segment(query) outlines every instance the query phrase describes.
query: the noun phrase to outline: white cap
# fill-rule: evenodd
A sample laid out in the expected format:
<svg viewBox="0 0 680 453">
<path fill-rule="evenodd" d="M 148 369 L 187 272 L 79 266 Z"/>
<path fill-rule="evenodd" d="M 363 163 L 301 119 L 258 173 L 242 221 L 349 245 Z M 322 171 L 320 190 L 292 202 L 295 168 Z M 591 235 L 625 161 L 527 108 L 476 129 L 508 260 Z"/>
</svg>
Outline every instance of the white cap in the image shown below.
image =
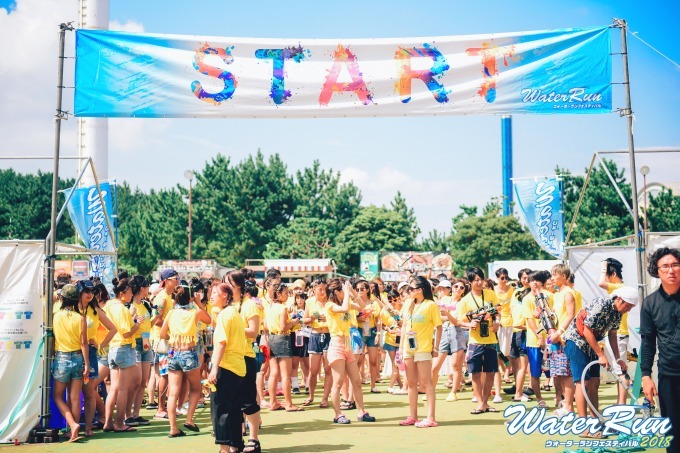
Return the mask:
<svg viewBox="0 0 680 453">
<path fill-rule="evenodd" d="M 149 290 L 149 294 L 153 296 L 156 291 L 160 285 L 158 284 L 160 283 L 154 283 L 150 285 Z"/>
<path fill-rule="evenodd" d="M 627 286 L 623 286 L 613 291 L 611 294 L 620 298 L 625 302 L 635 306 L 639 301 L 639 293 L 635 288 Z"/>
<path fill-rule="evenodd" d="M 452 285 L 450 281 L 445 279 L 443 280 L 442 280 L 438 283 L 437 287 L 452 288 Z"/>
<path fill-rule="evenodd" d="M 406 286 L 408 286 L 408 283 L 406 282 L 402 282 L 400 283 L 399 283 L 398 287 L 398 291 L 400 291 Z"/>
</svg>

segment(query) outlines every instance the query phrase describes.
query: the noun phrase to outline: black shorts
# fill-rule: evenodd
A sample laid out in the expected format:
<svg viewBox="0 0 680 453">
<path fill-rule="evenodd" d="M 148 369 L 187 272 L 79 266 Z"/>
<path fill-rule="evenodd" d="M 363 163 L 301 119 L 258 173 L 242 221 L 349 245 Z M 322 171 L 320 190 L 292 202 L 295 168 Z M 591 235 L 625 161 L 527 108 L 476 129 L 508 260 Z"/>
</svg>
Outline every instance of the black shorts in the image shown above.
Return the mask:
<svg viewBox="0 0 680 453">
<path fill-rule="evenodd" d="M 512 337 L 509 357 L 515 359 L 523 356 L 527 357 L 526 342 L 526 330 L 521 330 L 523 331 L 513 332 Z"/>
<path fill-rule="evenodd" d="M 296 346 L 296 332 L 291 332 L 290 337 L 291 345 L 292 357 L 296 357 L 303 358 L 308 357 L 308 349 L 310 338 L 303 336 L 302 338 L 303 342 L 303 346 Z"/>
<path fill-rule="evenodd" d="M 330 333 L 311 333 L 311 336 L 309 340 L 308 353 L 311 354 L 322 354 L 328 351 L 329 346 L 330 342 Z"/>
<path fill-rule="evenodd" d="M 258 366 L 255 358 L 249 357 L 244 357 L 246 366 L 246 374 L 241 389 L 241 410 L 246 415 L 251 415 L 260 411 L 260 407 L 257 402 L 257 390 L 256 379 L 258 370 Z"/>
<path fill-rule="evenodd" d="M 288 358 L 292 357 L 291 345 L 290 338 L 290 334 L 270 334 L 268 338 L 268 342 L 271 354 L 271 358 Z"/>
</svg>

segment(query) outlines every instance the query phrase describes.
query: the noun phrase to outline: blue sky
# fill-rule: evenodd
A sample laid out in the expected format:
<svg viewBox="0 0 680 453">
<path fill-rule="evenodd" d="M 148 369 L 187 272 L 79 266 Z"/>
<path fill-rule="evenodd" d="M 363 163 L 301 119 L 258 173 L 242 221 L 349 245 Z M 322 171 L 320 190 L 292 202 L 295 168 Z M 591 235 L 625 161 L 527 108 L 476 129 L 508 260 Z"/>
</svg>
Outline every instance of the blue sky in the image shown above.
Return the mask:
<svg viewBox="0 0 680 453">
<path fill-rule="evenodd" d="M 308 166 L 318 158 L 324 167 L 340 171 L 360 187 L 366 203 L 386 204 L 400 189 L 416 212 L 422 230 L 448 230 L 460 204 L 482 205 L 492 197 L 501 196 L 500 118 L 493 116 L 467 117 L 453 116 L 426 118 L 326 119 L 303 120 L 187 119 L 110 120 L 109 176 L 146 189 L 185 184 L 182 174 L 187 169 L 200 170 L 218 151 L 238 161 L 260 148 L 265 155 L 279 153 L 292 171 Z M 627 19 L 631 30 L 675 61 L 680 61 L 677 33 L 680 2 L 672 1 L 489 1 L 477 4 L 446 1 L 413 2 L 389 1 L 293 2 L 158 1 L 113 0 L 109 9 L 112 28 L 158 33 L 271 38 L 364 38 L 474 34 L 609 25 L 614 17 Z M 24 154 L 51 154 L 55 78 L 56 24 L 77 19 L 77 1 L 18 0 L 16 10 L 8 15 L 0 11 L 0 37 L 4 50 L 0 57 L 16 55 L 10 30 L 24 30 L 26 21 L 43 21 L 40 26 L 54 29 L 45 34 L 47 44 L 27 33 L 19 42 L 46 47 L 41 71 L 30 71 L 0 61 L 0 76 L 32 88 L 44 85 L 43 95 L 26 99 L 0 95 L 3 105 L 17 105 L 8 122 L 0 121 L 0 135 L 7 139 L 0 146 L 0 156 Z M 595 151 L 627 149 L 626 121 L 614 113 L 606 115 L 513 116 L 514 174 L 520 177 L 552 174 L 556 164 L 581 174 Z M 680 70 L 635 39 L 628 37 L 636 148 L 665 147 L 680 148 Z M 678 181 L 671 167 L 680 163 L 680 157 L 641 156 L 639 164 L 651 166 L 650 180 Z M 64 126 L 64 154 L 75 155 L 76 133 L 75 120 Z M 621 57 L 613 55 L 613 82 L 622 82 Z M 614 107 L 624 107 L 622 85 L 614 86 Z M 25 171 L 38 165 L 0 161 L 2 167 L 12 166 Z M 620 30 L 612 30 L 612 51 L 620 52 Z M 402 130 L 428 131 L 424 134 L 403 135 Z M 65 174 L 74 174 L 71 163 L 63 165 Z M 64 102 L 72 106 L 72 92 L 68 92 Z M 627 166 L 625 155 L 616 161 Z M 0 0 L 0 8 L 9 2 Z"/>
</svg>

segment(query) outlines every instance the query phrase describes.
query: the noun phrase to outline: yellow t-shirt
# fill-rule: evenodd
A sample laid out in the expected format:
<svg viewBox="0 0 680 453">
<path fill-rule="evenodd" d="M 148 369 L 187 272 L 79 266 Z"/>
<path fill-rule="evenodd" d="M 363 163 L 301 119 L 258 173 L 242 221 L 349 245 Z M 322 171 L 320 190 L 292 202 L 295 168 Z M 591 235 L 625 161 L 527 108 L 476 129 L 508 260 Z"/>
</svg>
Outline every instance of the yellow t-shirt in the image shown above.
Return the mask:
<svg viewBox="0 0 680 453">
<path fill-rule="evenodd" d="M 498 300 L 494 291 L 487 289 L 483 289 L 482 296 L 475 296 L 470 292 L 460 300 L 457 307 L 458 319 L 464 322 L 468 323 L 467 313 L 471 311 L 476 311 L 484 305 L 490 305 L 494 306 L 498 305 Z M 469 343 L 476 344 L 494 344 L 498 342 L 496 335 L 491 332 L 491 327 L 493 323 L 493 320 L 488 320 L 490 333 L 488 337 L 481 337 L 479 325 L 476 329 L 470 329 Z"/>
<path fill-rule="evenodd" d="M 265 311 L 266 313 L 266 320 L 268 329 L 270 334 L 278 335 L 283 334 L 281 330 L 280 325 L 281 314 L 285 312 L 285 322 L 286 324 L 290 322 L 290 315 L 287 308 L 284 304 L 280 303 L 274 303 L 270 305 L 269 309 Z"/>
<path fill-rule="evenodd" d="M 617 335 L 624 336 L 628 336 L 629 332 L 627 320 L 628 316 L 628 312 L 622 315 L 621 323 L 619 328 L 617 331 Z M 626 285 L 623 283 L 607 283 L 607 294 L 611 294 L 615 290 Z"/>
<path fill-rule="evenodd" d="M 522 307 L 522 315 L 525 321 L 531 318 L 535 320 L 536 326 L 540 329 L 542 326 L 540 320 L 533 315 L 536 308 L 536 303 L 535 296 L 531 293 L 524 296 Z M 539 338 L 529 326 L 527 321 L 526 328 L 527 326 L 526 346 L 537 348 L 539 347 Z M 553 294 L 545 290 L 541 291 L 546 298 L 549 307 L 553 310 Z M 546 331 L 541 332 L 541 337 L 546 338 Z"/>
<path fill-rule="evenodd" d="M 170 310 L 174 309 L 174 302 L 171 296 L 163 289 L 154 297 L 153 301 L 153 305 L 157 307 L 159 311 L 162 310 L 161 318 L 163 322 Z M 158 340 L 162 324 L 160 325 L 154 325 L 151 330 L 151 337 Z"/>
<path fill-rule="evenodd" d="M 433 336 L 436 328 L 442 325 L 440 310 L 436 303 L 431 300 L 427 299 L 418 304 L 414 304 L 411 300 L 404 311 L 405 315 L 404 321 L 406 324 L 406 332 L 415 332 L 416 336 L 417 350 L 409 350 L 409 354 L 426 353 L 431 353 L 433 348 Z M 411 311 L 411 305 L 413 305 L 413 309 Z"/>
<path fill-rule="evenodd" d="M 151 332 L 151 314 L 144 304 L 140 302 L 140 303 L 133 302 L 130 308 L 132 314 L 132 307 L 136 308 L 135 309 L 136 316 L 144 316 L 144 320 L 137 331 L 134 336 L 135 340 L 142 337 L 142 333 Z"/>
<path fill-rule="evenodd" d="M 565 301 L 566 294 L 571 294 L 574 299 L 574 316 L 578 313 L 581 308 L 575 295 L 574 290 L 568 287 L 566 287 L 561 290 L 553 294 L 553 310 L 557 318 L 557 323 L 556 327 L 558 328 L 564 324 L 564 321 L 567 317 L 567 309 L 564 299 Z"/>
<path fill-rule="evenodd" d="M 329 332 L 331 337 L 345 337 L 349 336 L 349 330 L 351 326 L 351 315 L 349 312 L 341 313 L 332 311 L 331 308 L 335 303 L 328 301 L 325 305 L 323 309 L 326 316 Z"/>
<path fill-rule="evenodd" d="M 55 340 L 55 351 L 62 352 L 72 352 L 81 350 L 81 329 L 82 315 L 72 310 L 63 309 L 58 311 L 53 317 L 53 332 Z"/>
<path fill-rule="evenodd" d="M 512 297 L 514 293 L 515 287 L 509 286 L 507 291 L 501 296 L 498 288 L 495 290 L 498 301 L 500 305 L 500 313 L 501 317 L 500 324 L 501 327 L 509 327 L 513 325 L 513 319 L 511 309 Z"/>
<path fill-rule="evenodd" d="M 117 299 L 112 299 L 107 304 L 105 310 L 107 316 L 117 328 L 117 332 L 110 343 L 110 348 L 119 347 L 125 345 L 132 345 L 134 340 L 132 336 L 128 337 L 127 339 L 123 337 L 123 334 L 130 332 L 134 324 L 132 317 L 129 311 L 121 301 Z"/>
<path fill-rule="evenodd" d="M 98 331 L 101 324 L 97 311 L 93 309 L 88 305 L 86 309 L 87 332 L 87 336 L 88 342 L 91 340 L 96 340 L 98 345 L 100 343 L 97 341 L 98 335 Z"/>
<path fill-rule="evenodd" d="M 371 303 L 366 305 L 361 311 L 368 315 L 367 318 L 368 318 L 369 328 L 373 328 L 376 327 L 377 320 L 379 319 L 381 308 L 378 301 L 374 299 Z M 356 315 L 358 316 L 359 311 Z"/>
<path fill-rule="evenodd" d="M 382 322 L 383 327 L 392 327 L 397 325 L 397 322 L 394 318 L 386 309 L 382 309 L 380 313 L 380 318 Z M 396 342 L 397 330 L 385 329 L 385 344 L 397 347 L 399 346 Z"/>
<path fill-rule="evenodd" d="M 245 376 L 246 372 L 246 367 L 244 357 L 244 353 L 245 337 L 243 320 L 234 306 L 228 306 L 221 311 L 217 317 L 214 335 L 214 344 L 221 343 L 225 345 L 224 353 L 220 362 L 219 366 L 232 372 L 239 376 Z"/>
<path fill-rule="evenodd" d="M 515 290 L 511 302 L 511 314 L 513 322 L 513 332 L 518 332 L 526 329 L 526 325 L 525 320 L 522 314 L 522 303 L 524 299 L 523 298 L 521 303 L 518 299 L 518 297 L 522 291 Z"/>
<path fill-rule="evenodd" d="M 247 298 L 249 299 L 244 299 L 240 309 L 240 314 L 244 323 L 244 329 L 248 326 L 248 322 L 255 317 L 259 317 L 260 315 L 257 305 L 251 298 Z M 255 358 L 255 353 L 252 346 L 256 339 L 245 336 L 244 350 L 244 354 L 246 357 Z"/>
<path fill-rule="evenodd" d="M 309 314 L 318 317 L 323 314 L 325 315 L 324 307 L 321 304 L 315 297 L 310 297 L 312 298 L 307 299 L 306 304 Z M 316 318 L 310 325 L 312 329 L 317 330 L 327 328 L 327 321 L 320 321 Z"/>
<path fill-rule="evenodd" d="M 169 343 L 177 346 L 190 345 L 196 343 L 198 327 L 196 318 L 199 311 L 198 309 L 181 308 L 180 306 L 177 306 L 167 314 L 166 319 L 168 323 Z"/>
</svg>

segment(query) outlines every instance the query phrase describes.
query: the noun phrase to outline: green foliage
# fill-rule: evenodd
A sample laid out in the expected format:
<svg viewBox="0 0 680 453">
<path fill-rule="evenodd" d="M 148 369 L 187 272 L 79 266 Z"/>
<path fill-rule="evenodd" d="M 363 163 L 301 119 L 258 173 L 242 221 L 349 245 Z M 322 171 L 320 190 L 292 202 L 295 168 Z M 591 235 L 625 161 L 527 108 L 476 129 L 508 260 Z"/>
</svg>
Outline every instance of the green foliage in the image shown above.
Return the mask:
<svg viewBox="0 0 680 453">
<path fill-rule="evenodd" d="M 316 217 L 296 217 L 287 224 L 277 226 L 274 232 L 273 238 L 267 245 L 264 254 L 264 258 L 271 259 L 283 258 L 298 259 L 327 258 L 335 237 L 337 228 L 335 221 L 328 219 L 320 219 Z"/>
<path fill-rule="evenodd" d="M 405 219 L 406 219 L 410 226 L 411 234 L 410 240 L 415 242 L 416 239 L 421 232 L 421 229 L 418 227 L 414 209 L 413 208 L 409 208 L 404 197 L 402 195 L 400 191 L 398 191 L 394 198 L 390 203 L 391 209 L 401 215 Z"/>
<path fill-rule="evenodd" d="M 599 166 L 593 169 L 575 225 L 567 245 L 573 245 L 584 244 L 623 237 L 633 233 L 633 223 L 632 218 L 616 191 L 603 168 Z M 556 174 L 564 176 L 565 235 L 571 222 L 585 180 L 585 176 L 574 176 L 567 170 L 556 167 Z M 631 186 L 625 179 L 623 169 L 619 170 L 614 162 L 605 159 L 604 163 L 624 195 L 630 200 L 631 193 Z"/>
<path fill-rule="evenodd" d="M 455 262 L 455 275 L 461 275 L 468 268 L 474 266 L 486 269 L 488 262 L 499 260 L 543 259 L 548 255 L 541 251 L 531 235 L 519 222 L 516 216 L 502 216 L 502 205 L 496 201 L 492 201 L 485 206 L 480 216 L 476 207 L 461 206 L 462 213 L 453 219 L 452 233 L 449 239 L 450 249 Z"/>
<path fill-rule="evenodd" d="M 52 173 L 43 173 L 39 171 L 36 175 L 24 175 L 16 173 L 13 169 L 0 170 L 0 239 L 19 239 L 26 240 L 33 239 L 44 240 L 49 232 L 51 220 Z M 67 212 L 57 226 L 57 239 L 61 242 L 73 242 L 75 238 L 75 231 Z M 61 190 L 72 187 L 74 179 L 59 180 L 58 188 Z M 58 196 L 57 213 L 65 201 L 63 193 Z"/>
<path fill-rule="evenodd" d="M 680 196 L 673 195 L 672 191 L 664 187 L 658 195 L 649 197 L 648 216 L 648 230 L 655 232 L 664 232 L 671 231 L 676 232 L 680 231 Z"/>
<path fill-rule="evenodd" d="M 363 250 L 409 250 L 414 247 L 411 226 L 407 220 L 400 214 L 385 207 L 378 207 L 371 205 L 360 209 L 359 213 L 353 220 L 350 225 L 339 234 L 330 255 L 336 260 L 340 272 L 346 274 L 357 273 L 359 268 L 359 253 Z"/>
<path fill-rule="evenodd" d="M 428 233 L 428 236 L 421 241 L 416 245 L 416 249 L 423 251 L 443 251 L 448 250 L 449 246 L 449 238 L 444 232 L 440 232 L 435 229 Z"/>
</svg>

